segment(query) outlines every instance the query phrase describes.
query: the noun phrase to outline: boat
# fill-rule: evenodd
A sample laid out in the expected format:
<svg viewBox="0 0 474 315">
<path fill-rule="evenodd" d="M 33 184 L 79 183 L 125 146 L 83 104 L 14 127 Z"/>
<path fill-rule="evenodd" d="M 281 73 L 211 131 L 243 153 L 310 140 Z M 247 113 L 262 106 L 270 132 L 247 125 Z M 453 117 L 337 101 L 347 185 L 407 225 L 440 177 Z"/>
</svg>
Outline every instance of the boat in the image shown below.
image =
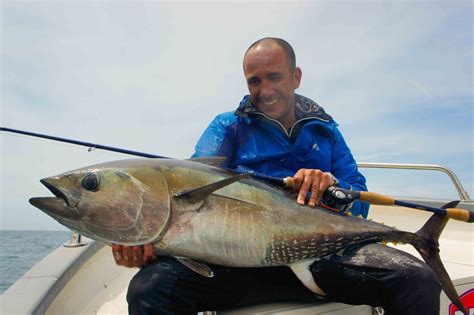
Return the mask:
<svg viewBox="0 0 474 315">
<path fill-rule="evenodd" d="M 73 233 L 71 239 L 39 262 L 9 288 L 1 297 L 1 313 L 6 315 L 19 314 L 128 314 L 126 299 L 126 294 L 129 281 L 138 270 L 116 266 L 112 256 L 110 247 Z M 440 238 L 440 255 L 458 293 L 467 306 L 470 315 L 474 313 L 474 226 L 460 221 L 450 220 Z M 349 314 L 359 315 L 382 314 L 381 309 L 363 305 L 358 306 L 324 302 L 311 304 L 284 302 L 258 305 L 237 309 L 222 311 L 209 310 L 203 313 L 212 314 L 324 314 L 336 315 Z M 392 206 L 371 206 L 368 218 L 408 231 L 417 231 L 429 217 L 431 213 L 424 211 Z M 446 167 L 435 165 L 375 163 L 358 163 L 359 168 L 371 168 L 397 170 L 403 169 L 445 172 L 449 176 L 460 197 L 460 202 L 457 207 L 474 212 L 474 204 L 454 173 Z M 433 207 L 440 207 L 451 200 L 422 197 L 400 197 L 396 199 Z M 452 304 L 442 292 L 440 314 L 456 315 L 461 314 Z M 399 245 L 396 247 L 419 257 L 421 256 L 409 245 Z"/>
</svg>

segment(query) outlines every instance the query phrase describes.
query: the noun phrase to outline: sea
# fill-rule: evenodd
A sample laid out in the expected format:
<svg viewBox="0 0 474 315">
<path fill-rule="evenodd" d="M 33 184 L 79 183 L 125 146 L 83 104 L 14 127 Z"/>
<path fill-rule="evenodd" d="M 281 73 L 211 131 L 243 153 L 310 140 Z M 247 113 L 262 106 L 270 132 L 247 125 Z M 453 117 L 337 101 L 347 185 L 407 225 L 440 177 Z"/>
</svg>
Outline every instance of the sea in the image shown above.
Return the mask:
<svg viewBox="0 0 474 315">
<path fill-rule="evenodd" d="M 0 295 L 4 293 L 10 286 L 38 262 L 58 247 L 70 239 L 71 231 L 38 231 L 0 230 Z"/>
</svg>

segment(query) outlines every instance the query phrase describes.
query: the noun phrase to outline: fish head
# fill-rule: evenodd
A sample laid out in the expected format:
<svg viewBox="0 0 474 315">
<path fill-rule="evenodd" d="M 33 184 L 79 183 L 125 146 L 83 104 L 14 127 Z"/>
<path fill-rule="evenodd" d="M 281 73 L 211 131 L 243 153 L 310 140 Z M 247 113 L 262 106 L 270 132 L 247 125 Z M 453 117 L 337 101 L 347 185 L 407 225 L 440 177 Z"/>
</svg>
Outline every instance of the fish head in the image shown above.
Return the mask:
<svg viewBox="0 0 474 315">
<path fill-rule="evenodd" d="M 132 169 L 112 167 L 90 167 L 42 179 L 40 182 L 46 186 L 56 197 L 47 197 L 31 198 L 29 202 L 62 224 L 88 237 L 108 244 L 139 245 L 157 240 L 167 225 L 170 215 L 170 196 L 165 178 L 161 174 L 158 170 L 145 168 L 141 169 Z"/>
</svg>

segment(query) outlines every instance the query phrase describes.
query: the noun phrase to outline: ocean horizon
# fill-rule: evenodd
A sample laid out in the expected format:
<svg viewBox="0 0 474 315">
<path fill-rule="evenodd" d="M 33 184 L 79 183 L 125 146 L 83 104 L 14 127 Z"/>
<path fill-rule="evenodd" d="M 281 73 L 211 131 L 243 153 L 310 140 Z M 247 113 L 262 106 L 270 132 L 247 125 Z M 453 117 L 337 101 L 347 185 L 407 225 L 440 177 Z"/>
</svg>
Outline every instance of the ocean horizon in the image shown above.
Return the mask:
<svg viewBox="0 0 474 315">
<path fill-rule="evenodd" d="M 19 230 L 0 230 L 0 296 L 13 284 L 37 263 L 57 248 L 69 240 L 71 233 L 70 231 L 53 231 Z"/>
</svg>

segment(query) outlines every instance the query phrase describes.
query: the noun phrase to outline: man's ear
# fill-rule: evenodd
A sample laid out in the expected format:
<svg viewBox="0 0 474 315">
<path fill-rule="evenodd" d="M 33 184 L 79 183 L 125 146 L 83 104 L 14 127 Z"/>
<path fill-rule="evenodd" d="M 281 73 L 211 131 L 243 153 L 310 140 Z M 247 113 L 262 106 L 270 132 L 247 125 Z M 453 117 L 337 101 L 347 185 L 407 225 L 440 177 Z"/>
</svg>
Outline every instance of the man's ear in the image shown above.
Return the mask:
<svg viewBox="0 0 474 315">
<path fill-rule="evenodd" d="M 300 68 L 298 67 L 296 67 L 293 74 L 294 85 L 294 89 L 297 89 L 299 87 L 301 80 L 302 76 L 302 72 Z"/>
</svg>

